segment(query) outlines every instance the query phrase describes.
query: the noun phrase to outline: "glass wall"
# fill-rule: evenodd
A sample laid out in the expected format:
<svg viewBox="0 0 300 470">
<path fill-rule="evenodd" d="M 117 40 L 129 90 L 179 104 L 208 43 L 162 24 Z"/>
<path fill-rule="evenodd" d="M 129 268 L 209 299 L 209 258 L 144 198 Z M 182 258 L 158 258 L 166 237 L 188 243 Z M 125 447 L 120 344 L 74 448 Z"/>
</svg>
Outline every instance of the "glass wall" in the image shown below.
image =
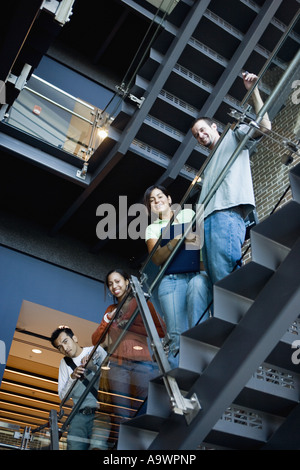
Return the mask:
<svg viewBox="0 0 300 470">
<path fill-rule="evenodd" d="M 32 74 L 32 76 L 10 109 L 4 121 L 5 123 L 22 131 L 25 133 L 65 151 L 87 162 L 95 149 L 97 148 L 107 135 L 107 129 L 110 119 L 107 113 L 79 99 L 74 97 L 37 76 Z"/>
</svg>

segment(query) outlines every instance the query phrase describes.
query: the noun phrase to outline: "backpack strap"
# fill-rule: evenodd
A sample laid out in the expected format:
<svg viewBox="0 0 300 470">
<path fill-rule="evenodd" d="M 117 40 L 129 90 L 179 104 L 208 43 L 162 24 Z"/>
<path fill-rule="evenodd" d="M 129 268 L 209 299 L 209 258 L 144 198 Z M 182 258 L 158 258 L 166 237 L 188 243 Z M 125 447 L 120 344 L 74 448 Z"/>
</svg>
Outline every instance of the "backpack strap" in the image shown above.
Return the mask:
<svg viewBox="0 0 300 470">
<path fill-rule="evenodd" d="M 64 359 L 67 365 L 72 368 L 73 371 L 76 367 L 77 367 L 75 363 L 72 358 L 65 356 Z M 90 391 L 97 401 L 98 395 L 98 391 L 94 388 L 96 387 L 92 387 Z M 84 377 L 83 379 L 80 379 L 81 381 L 85 386 L 86 388 L 89 384 L 89 380 L 88 379 Z"/>
</svg>

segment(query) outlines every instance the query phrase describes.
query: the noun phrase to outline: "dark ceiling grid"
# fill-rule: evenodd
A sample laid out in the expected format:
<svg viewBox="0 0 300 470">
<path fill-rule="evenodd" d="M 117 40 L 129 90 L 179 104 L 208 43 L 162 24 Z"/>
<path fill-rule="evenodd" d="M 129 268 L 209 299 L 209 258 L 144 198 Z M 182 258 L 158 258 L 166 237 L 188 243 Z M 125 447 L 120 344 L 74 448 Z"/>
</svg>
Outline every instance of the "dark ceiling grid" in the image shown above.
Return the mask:
<svg viewBox="0 0 300 470">
<path fill-rule="evenodd" d="M 276 0 L 265 3 L 245 35 L 239 46 L 228 63 L 223 73 L 214 87 L 211 93 L 201 109 L 199 115 L 213 117 L 215 113 L 221 104 L 236 78 L 239 74 L 245 61 L 253 51 L 255 46 L 283 0 Z M 168 185 L 170 181 L 175 180 L 181 168 L 185 164 L 195 145 L 195 141 L 191 133 L 188 131 L 181 145 L 174 155 L 168 168 L 158 181 L 158 184 Z"/>
</svg>

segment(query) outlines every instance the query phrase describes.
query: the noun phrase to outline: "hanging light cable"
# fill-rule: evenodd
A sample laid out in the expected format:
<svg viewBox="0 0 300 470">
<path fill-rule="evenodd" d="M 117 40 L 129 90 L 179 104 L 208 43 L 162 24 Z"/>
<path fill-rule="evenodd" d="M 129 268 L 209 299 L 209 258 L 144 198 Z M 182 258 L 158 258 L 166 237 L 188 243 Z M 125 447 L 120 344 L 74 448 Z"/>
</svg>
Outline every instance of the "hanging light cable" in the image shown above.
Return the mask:
<svg viewBox="0 0 300 470">
<path fill-rule="evenodd" d="M 178 3 L 179 0 L 170 0 L 168 5 L 156 28 L 152 37 L 143 54 L 129 80 L 126 86 L 125 86 L 128 75 L 135 62 L 137 57 L 141 50 L 152 27 L 156 21 L 158 14 L 161 9 L 161 7 L 165 0 L 161 0 L 161 2 L 155 13 L 151 22 L 144 37 L 129 66 L 120 84 L 122 85 L 116 86 L 117 90 L 109 101 L 105 107 L 101 112 L 101 115 L 106 112 L 106 111 L 109 106 L 113 101 L 117 95 L 121 96 L 114 108 L 111 112 L 106 115 L 105 123 L 109 121 L 119 107 L 121 103 L 128 95 L 129 90 L 133 81 L 141 66 L 148 52 L 154 41 L 165 18 L 169 13 L 174 2 Z"/>
</svg>

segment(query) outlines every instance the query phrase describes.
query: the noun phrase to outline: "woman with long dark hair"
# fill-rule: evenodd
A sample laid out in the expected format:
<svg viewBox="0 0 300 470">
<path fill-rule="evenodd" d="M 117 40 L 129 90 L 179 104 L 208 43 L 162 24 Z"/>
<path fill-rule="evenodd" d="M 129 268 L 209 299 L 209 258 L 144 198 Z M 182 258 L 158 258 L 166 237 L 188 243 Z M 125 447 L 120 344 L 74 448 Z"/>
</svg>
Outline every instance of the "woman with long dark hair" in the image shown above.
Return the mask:
<svg viewBox="0 0 300 470">
<path fill-rule="evenodd" d="M 137 308 L 137 302 L 130 289 L 128 274 L 121 269 L 115 268 L 106 275 L 105 285 L 115 302 L 109 305 L 106 310 L 100 324 L 92 336 L 92 342 L 95 346 L 99 341 L 102 346 L 106 348 L 110 358 L 108 375 L 109 390 L 112 394 L 114 406 L 118 406 L 117 414 L 124 417 L 140 406 L 147 396 L 149 381 L 160 373 L 149 345 L 147 334 L 140 312 L 133 318 Z M 157 313 L 152 303 L 148 301 L 147 303 L 160 338 L 165 336 L 165 326 L 163 321 Z"/>
<path fill-rule="evenodd" d="M 158 288 L 158 297 L 170 340 L 169 347 L 169 362 L 172 367 L 177 367 L 179 362 L 179 352 L 180 334 L 192 327 L 198 322 L 206 319 L 209 315 L 207 308 L 210 301 L 210 291 L 209 281 L 204 269 L 201 259 L 199 233 L 190 231 L 186 236 L 185 242 L 180 247 L 164 274 Z M 162 234 L 161 243 L 152 256 L 152 261 L 158 266 L 163 266 L 176 246 L 185 231 L 184 227 L 192 221 L 195 213 L 191 208 L 184 208 L 175 214 L 173 209 L 171 195 L 164 186 L 155 185 L 148 188 L 144 195 L 144 202 L 149 214 L 155 215 L 156 219 L 147 227 L 145 237 L 149 254 L 151 252 Z M 173 217 L 172 230 L 165 230 Z"/>
</svg>

